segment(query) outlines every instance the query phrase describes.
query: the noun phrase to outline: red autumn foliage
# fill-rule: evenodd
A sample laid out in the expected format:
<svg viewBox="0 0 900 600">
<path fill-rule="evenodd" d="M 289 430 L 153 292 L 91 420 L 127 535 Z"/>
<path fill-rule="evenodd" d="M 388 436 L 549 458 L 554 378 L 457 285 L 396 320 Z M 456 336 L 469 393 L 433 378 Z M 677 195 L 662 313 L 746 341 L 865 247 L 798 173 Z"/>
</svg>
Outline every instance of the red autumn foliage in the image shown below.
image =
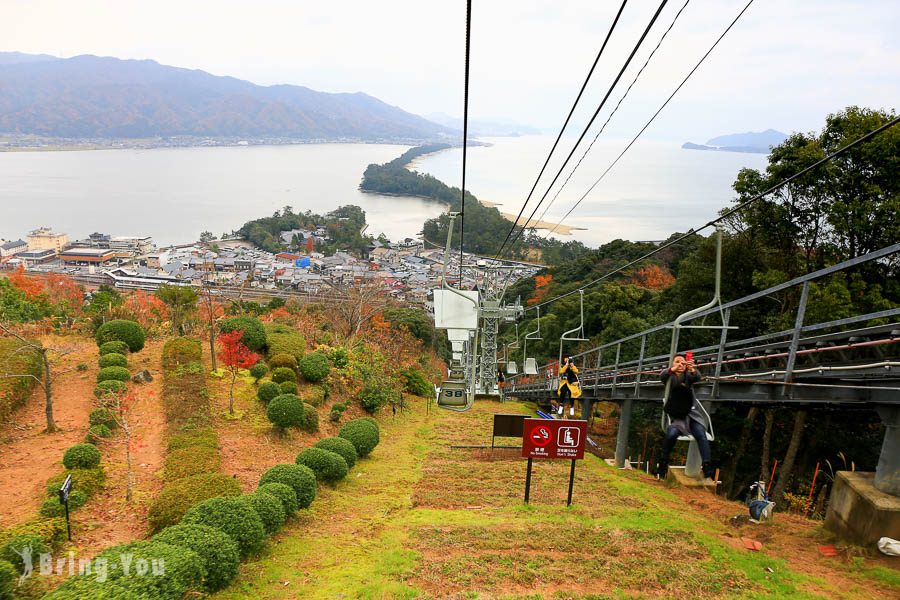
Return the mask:
<svg viewBox="0 0 900 600">
<path fill-rule="evenodd" d="M 249 369 L 259 362 L 260 357 L 257 353 L 253 352 L 245 345 L 240 341 L 243 335 L 243 330 L 236 330 L 231 332 L 220 334 L 217 339 L 220 346 L 218 357 L 224 365 L 234 372 L 240 369 Z"/>
<path fill-rule="evenodd" d="M 8 278 L 11 284 L 25 294 L 27 298 L 32 300 L 37 298 L 45 292 L 43 282 L 37 278 L 26 276 L 24 266 L 20 265 L 17 270 L 10 274 Z"/>
<path fill-rule="evenodd" d="M 527 302 L 528 305 L 533 305 L 542 302 L 549 292 L 549 286 L 553 278 L 552 274 L 548 274 L 546 275 L 539 275 L 535 276 L 535 290 L 531 298 Z"/>
<path fill-rule="evenodd" d="M 634 285 L 648 289 L 655 290 L 662 290 L 667 288 L 675 283 L 675 279 L 666 267 L 658 265 L 652 264 L 641 268 L 635 272 L 629 282 Z"/>
</svg>

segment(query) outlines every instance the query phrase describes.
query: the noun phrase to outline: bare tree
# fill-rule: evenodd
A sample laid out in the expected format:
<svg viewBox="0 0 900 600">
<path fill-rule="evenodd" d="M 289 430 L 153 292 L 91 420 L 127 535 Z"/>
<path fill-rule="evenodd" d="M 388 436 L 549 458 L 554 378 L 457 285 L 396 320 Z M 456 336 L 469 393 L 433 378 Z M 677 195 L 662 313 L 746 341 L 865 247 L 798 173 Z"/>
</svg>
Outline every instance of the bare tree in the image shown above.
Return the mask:
<svg viewBox="0 0 900 600">
<path fill-rule="evenodd" d="M 760 467 L 760 473 L 759 480 L 768 482 L 769 474 L 769 463 L 771 451 L 771 438 L 775 417 L 775 409 L 767 409 L 765 412 L 765 429 L 763 439 L 763 443 Z"/>
<path fill-rule="evenodd" d="M 798 410 L 794 416 L 794 423 L 791 437 L 779 477 L 773 492 L 770 496 L 776 502 L 780 502 L 788 482 L 792 474 L 797 454 L 803 434 L 807 412 L 806 410 Z"/>
<path fill-rule="evenodd" d="M 375 279 L 365 279 L 358 284 L 343 284 L 335 282 L 328 283 L 343 297 L 334 301 L 333 307 L 347 338 L 355 337 L 367 323 L 390 303 L 390 299 L 382 282 Z"/>
<path fill-rule="evenodd" d="M 133 497 L 134 479 L 134 472 L 132 458 L 132 453 L 136 441 L 134 436 L 133 421 L 131 411 L 138 399 L 132 391 L 126 393 L 116 393 L 105 396 L 103 401 L 111 411 L 114 420 L 124 434 L 127 473 L 126 494 L 126 501 L 130 503 Z"/>
<path fill-rule="evenodd" d="M 727 497 L 731 497 L 734 491 L 733 486 L 739 463 L 745 452 L 754 425 L 759 411 L 759 407 L 753 406 L 750 409 L 744 421 L 736 450 L 733 455 L 723 481 L 723 487 Z"/>
<path fill-rule="evenodd" d="M 46 433 L 58 431 L 53 414 L 53 387 L 57 377 L 71 370 L 58 371 L 54 368 L 61 358 L 71 353 L 72 349 L 63 349 L 48 346 L 39 341 L 29 340 L 15 331 L 10 325 L 0 322 L 0 333 L 14 338 L 23 343 L 16 352 L 34 352 L 40 356 L 42 365 L 42 373 L 38 376 L 28 373 L 10 373 L 0 374 L 0 378 L 31 378 L 43 389 L 45 397 L 45 412 L 47 424 Z"/>
<path fill-rule="evenodd" d="M 216 312 L 217 307 L 213 300 L 212 287 L 207 283 L 203 288 L 202 299 L 203 308 L 207 318 L 207 326 L 209 334 L 209 342 L 212 370 L 217 372 L 216 341 Z"/>
</svg>

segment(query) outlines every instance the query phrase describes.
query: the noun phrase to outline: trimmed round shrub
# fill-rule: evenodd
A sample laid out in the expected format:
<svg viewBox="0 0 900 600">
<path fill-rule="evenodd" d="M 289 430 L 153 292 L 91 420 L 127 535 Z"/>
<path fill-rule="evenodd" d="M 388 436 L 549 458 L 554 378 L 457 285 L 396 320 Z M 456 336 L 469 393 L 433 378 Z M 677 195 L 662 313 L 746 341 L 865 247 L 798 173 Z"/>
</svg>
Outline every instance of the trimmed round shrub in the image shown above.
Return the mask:
<svg viewBox="0 0 900 600">
<path fill-rule="evenodd" d="M 49 479 L 46 485 L 47 494 L 54 498 L 58 498 L 58 492 L 68 475 L 72 475 L 72 491 L 80 490 L 89 496 L 93 495 L 97 491 L 102 488 L 106 480 L 106 474 L 102 468 L 96 468 L 92 469 L 73 469 L 62 473 Z"/>
<path fill-rule="evenodd" d="M 266 364 L 262 362 L 260 362 L 250 368 L 250 374 L 257 382 L 268 373 L 268 368 Z"/>
<path fill-rule="evenodd" d="M 282 503 L 282 507 L 285 513 L 286 518 L 294 514 L 298 509 L 297 496 L 293 488 L 283 483 L 278 483 L 272 482 L 260 485 L 257 491 L 274 496 Z"/>
<path fill-rule="evenodd" d="M 65 515 L 65 508 L 59 501 L 58 496 L 48 498 L 43 502 L 39 510 L 40 515 L 46 517 L 56 517 Z M 85 504 L 88 499 L 88 495 L 83 490 L 73 489 L 70 493 L 68 502 L 70 511 L 76 510 Z"/>
<path fill-rule="evenodd" d="M 99 450 L 94 444 L 84 443 L 70 447 L 65 453 L 62 462 L 67 469 L 92 469 L 98 467 L 101 459 L 101 454 Z"/>
<path fill-rule="evenodd" d="M 323 481 L 330 483 L 336 482 L 347 476 L 349 470 L 346 462 L 341 455 L 335 453 L 321 448 L 313 447 L 301 451 L 296 458 L 296 463 L 302 465 L 309 467 L 315 474 L 317 479 Z"/>
<path fill-rule="evenodd" d="M 125 382 L 117 380 L 105 380 L 107 381 L 102 381 L 97 384 L 94 390 L 94 394 L 96 398 L 101 399 L 118 394 L 123 393 L 127 390 L 127 385 Z"/>
<path fill-rule="evenodd" d="M 291 369 L 286 367 L 279 367 L 272 370 L 272 381 L 279 384 L 286 381 L 296 382 L 296 376 L 295 372 Z"/>
<path fill-rule="evenodd" d="M 199 340 L 183 337 L 179 337 L 167 341 L 163 347 L 162 356 L 162 364 L 165 369 L 171 369 L 194 362 L 200 362 L 202 359 L 202 345 Z"/>
<path fill-rule="evenodd" d="M 194 429 L 173 435 L 169 440 L 166 450 L 170 453 L 180 449 L 198 446 L 208 448 L 219 449 L 219 442 L 218 435 L 215 430 L 210 427 L 206 427 L 198 429 Z"/>
<path fill-rule="evenodd" d="M 94 443 L 102 440 L 103 439 L 111 437 L 112 433 L 109 427 L 103 424 L 99 424 L 97 425 L 92 425 L 89 429 L 85 437 L 85 441 L 88 443 Z"/>
<path fill-rule="evenodd" d="M 13 564 L 5 560 L 0 560 L 0 600 L 13 600 L 13 592 L 17 585 L 17 574 L 16 569 Z"/>
<path fill-rule="evenodd" d="M 184 478 L 170 483 L 166 485 L 151 505 L 148 514 L 151 532 L 155 532 L 178 522 L 191 506 L 208 499 L 223 496 L 238 496 L 241 492 L 238 481 L 232 477 L 219 473 L 210 473 Z"/>
<path fill-rule="evenodd" d="M 268 335 L 268 341 L 269 355 L 273 356 L 284 353 L 294 356 L 298 360 L 306 353 L 306 341 L 302 334 L 288 327 L 281 326 L 277 331 L 271 331 Z"/>
<path fill-rule="evenodd" d="M 316 475 L 308 466 L 295 464 L 281 464 L 274 466 L 265 472 L 260 479 L 259 486 L 261 487 L 269 483 L 282 483 L 292 488 L 295 492 L 298 508 L 303 509 L 308 508 L 316 497 Z"/>
<path fill-rule="evenodd" d="M 127 359 L 124 355 L 116 353 L 108 353 L 99 357 L 99 364 L 100 368 L 117 366 L 122 367 L 127 367 L 128 363 Z"/>
<path fill-rule="evenodd" d="M 115 340 L 101 344 L 99 347 L 99 354 L 102 356 L 108 354 L 114 353 L 123 355 L 127 355 L 130 351 L 128 346 L 129 345 L 122 341 Z"/>
<path fill-rule="evenodd" d="M 237 544 L 226 534 L 218 529 L 204 525 L 192 524 L 179 524 L 167 528 L 152 538 L 154 542 L 159 542 L 187 549 L 197 553 L 203 563 L 205 570 L 204 586 L 207 591 L 217 591 L 228 585 L 237 574 L 240 558 Z"/>
<path fill-rule="evenodd" d="M 278 383 L 272 382 L 267 382 L 260 385 L 257 391 L 257 396 L 263 403 L 268 404 L 273 399 L 283 393 Z"/>
<path fill-rule="evenodd" d="M 433 397 L 434 393 L 433 384 L 428 379 L 426 375 L 421 370 L 414 368 L 409 368 L 401 373 L 404 383 L 406 391 L 417 396 L 428 398 Z"/>
<path fill-rule="evenodd" d="M 130 372 L 126 367 L 113 366 L 111 367 L 106 367 L 99 370 L 97 377 L 97 383 L 114 380 L 115 381 L 126 382 L 130 380 L 131 376 Z"/>
<path fill-rule="evenodd" d="M 300 429 L 310 433 L 314 433 L 319 431 L 319 420 L 318 413 L 314 406 L 303 402 L 304 411 L 303 414 L 303 422 Z"/>
<path fill-rule="evenodd" d="M 267 336 L 264 328 L 261 322 L 257 319 L 250 317 L 235 317 L 220 321 L 219 326 L 219 330 L 223 333 L 227 333 L 238 330 L 244 331 L 240 341 L 252 351 L 261 351 L 265 349 L 267 345 Z"/>
<path fill-rule="evenodd" d="M 128 598 L 180 598 L 188 592 L 201 589 L 205 572 L 203 559 L 195 552 L 189 549 L 157 541 L 138 540 L 127 544 L 109 547 L 96 556 L 107 561 L 107 577 L 134 594 Z M 153 574 L 152 565 L 155 562 L 163 567 L 162 573 Z M 94 571 L 91 575 L 80 576 L 88 579 L 95 579 L 98 572 Z"/>
<path fill-rule="evenodd" d="M 304 356 L 299 363 L 299 369 L 301 374 L 306 381 L 315 383 L 324 379 L 328 374 L 330 370 L 330 364 L 328 358 L 324 353 L 316 351 Z"/>
<path fill-rule="evenodd" d="M 50 549 L 41 536 L 35 534 L 27 533 L 14 536 L 7 541 L 0 550 L 0 559 L 11 563 L 20 574 L 24 567 L 23 559 L 20 553 L 24 552 L 29 546 L 31 550 L 32 565 L 39 565 L 39 556 L 43 553 L 49 553 Z"/>
<path fill-rule="evenodd" d="M 296 383 L 292 381 L 285 381 L 279 384 L 278 383 L 282 395 L 283 394 L 289 394 L 298 395 L 298 387 Z"/>
<path fill-rule="evenodd" d="M 303 425 L 304 421 L 304 407 L 302 401 L 298 396 L 291 394 L 283 394 L 276 397 L 270 401 L 267 407 L 267 417 L 275 426 L 284 429 L 291 427 L 299 427 Z"/>
<path fill-rule="evenodd" d="M 359 417 L 357 420 L 362 422 L 369 423 L 374 429 L 374 430 L 380 434 L 380 426 L 377 421 L 377 420 L 370 416 Z"/>
<path fill-rule="evenodd" d="M 297 358 L 291 354 L 285 353 L 282 352 L 274 355 L 268 360 L 268 364 L 271 369 L 282 367 L 288 368 L 295 370 L 298 365 Z"/>
<path fill-rule="evenodd" d="M 258 514 L 244 501 L 239 498 L 229 497 L 218 497 L 209 499 L 199 503 L 189 509 L 182 519 L 182 524 L 194 524 L 205 525 L 216 528 L 228 535 L 237 544 L 240 555 L 243 559 L 262 547 L 265 537 L 265 532 L 263 523 Z"/>
<path fill-rule="evenodd" d="M 339 432 L 339 436 L 351 442 L 355 448 L 359 457 L 364 457 L 369 455 L 379 443 L 380 439 L 378 430 L 370 423 L 361 419 L 355 419 L 345 424 Z"/>
<path fill-rule="evenodd" d="M 217 472 L 221 465 L 221 457 L 217 448 L 213 448 L 201 446 L 190 446 L 170 452 L 165 459 L 165 480 L 170 481 L 200 474 Z"/>
<path fill-rule="evenodd" d="M 120 341 L 125 343 L 131 352 L 137 352 L 144 348 L 145 340 L 145 333 L 142 327 L 137 323 L 133 321 L 123 320 L 112 320 L 100 326 L 94 336 L 99 347 L 110 341 Z"/>
<path fill-rule="evenodd" d="M 352 469 L 355 465 L 358 457 L 356 449 L 352 443 L 346 439 L 341 437 L 332 437 L 321 440 L 314 445 L 314 447 L 323 449 L 340 455 L 345 461 L 349 469 Z"/>
<path fill-rule="evenodd" d="M 90 425 L 104 425 L 110 428 L 117 426 L 112 412 L 106 408 L 98 408 L 93 410 L 92 410 L 89 416 L 89 421 Z"/>
<path fill-rule="evenodd" d="M 271 535 L 277 532 L 283 526 L 286 519 L 286 514 L 283 506 L 281 500 L 277 497 L 264 492 L 258 491 L 254 493 L 244 495 L 239 498 L 247 503 L 259 516 L 263 524 L 266 535 Z"/>
</svg>

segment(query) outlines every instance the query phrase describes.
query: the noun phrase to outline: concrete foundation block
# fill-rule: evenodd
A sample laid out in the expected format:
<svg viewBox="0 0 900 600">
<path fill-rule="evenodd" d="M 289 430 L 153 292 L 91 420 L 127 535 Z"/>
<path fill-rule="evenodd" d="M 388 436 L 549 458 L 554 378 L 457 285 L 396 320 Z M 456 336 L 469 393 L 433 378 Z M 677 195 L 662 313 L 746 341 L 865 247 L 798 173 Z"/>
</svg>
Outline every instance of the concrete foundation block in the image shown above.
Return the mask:
<svg viewBox="0 0 900 600">
<path fill-rule="evenodd" d="M 875 473 L 840 471 L 836 476 L 825 520 L 825 528 L 853 543 L 865 546 L 875 544 L 879 538 L 886 536 L 896 539 L 900 538 L 900 497 L 885 493 L 874 486 Z"/>
</svg>

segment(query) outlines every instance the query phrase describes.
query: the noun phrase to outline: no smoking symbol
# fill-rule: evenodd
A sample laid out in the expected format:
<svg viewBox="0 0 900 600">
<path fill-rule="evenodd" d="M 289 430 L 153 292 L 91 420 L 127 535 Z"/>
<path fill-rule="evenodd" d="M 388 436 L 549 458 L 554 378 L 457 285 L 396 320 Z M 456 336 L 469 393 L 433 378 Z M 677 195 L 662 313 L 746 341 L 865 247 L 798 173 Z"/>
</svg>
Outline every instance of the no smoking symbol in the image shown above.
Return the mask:
<svg viewBox="0 0 900 600">
<path fill-rule="evenodd" d="M 550 443 L 551 437 L 549 429 L 544 426 L 538 426 L 531 430 L 530 436 L 532 443 L 537 447 L 543 447 Z"/>
</svg>

